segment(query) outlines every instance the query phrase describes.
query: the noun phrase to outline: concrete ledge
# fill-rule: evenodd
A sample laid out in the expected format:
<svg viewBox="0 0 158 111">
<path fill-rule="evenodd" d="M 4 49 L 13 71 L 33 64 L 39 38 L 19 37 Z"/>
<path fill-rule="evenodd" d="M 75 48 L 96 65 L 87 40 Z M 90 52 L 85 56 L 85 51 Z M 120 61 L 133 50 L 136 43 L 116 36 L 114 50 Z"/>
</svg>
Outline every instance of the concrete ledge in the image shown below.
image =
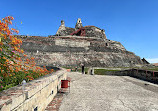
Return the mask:
<svg viewBox="0 0 158 111">
<path fill-rule="evenodd" d="M 60 70 L 54 73 L 50 74 L 38 79 L 27 83 L 24 92 L 21 85 L 17 86 L 16 86 L 7 90 L 2 91 L 0 94 L 0 110 L 3 111 L 34 111 L 34 109 L 38 109 L 38 111 L 43 111 L 46 107 L 51 101 L 57 93 L 57 92 L 61 87 L 61 80 L 63 80 L 67 79 L 67 70 L 63 69 Z"/>
</svg>

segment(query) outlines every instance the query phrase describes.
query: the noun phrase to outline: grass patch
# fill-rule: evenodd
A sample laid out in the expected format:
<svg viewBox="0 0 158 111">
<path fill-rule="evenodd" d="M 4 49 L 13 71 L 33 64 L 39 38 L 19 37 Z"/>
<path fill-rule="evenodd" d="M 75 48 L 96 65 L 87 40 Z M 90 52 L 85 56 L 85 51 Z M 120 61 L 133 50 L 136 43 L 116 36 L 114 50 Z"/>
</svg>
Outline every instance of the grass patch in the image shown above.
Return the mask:
<svg viewBox="0 0 158 111">
<path fill-rule="evenodd" d="M 109 72 L 113 72 L 119 71 L 121 70 L 114 70 L 102 69 L 95 69 L 94 72 L 96 75 L 106 75 L 108 71 Z"/>
<path fill-rule="evenodd" d="M 156 68 L 142 68 L 145 70 L 158 71 L 158 67 L 154 67 Z"/>
<path fill-rule="evenodd" d="M 88 69 L 90 68 L 84 68 L 85 72 L 85 74 L 88 74 Z M 79 67 L 78 72 L 82 72 L 82 69 L 80 68 Z"/>
</svg>

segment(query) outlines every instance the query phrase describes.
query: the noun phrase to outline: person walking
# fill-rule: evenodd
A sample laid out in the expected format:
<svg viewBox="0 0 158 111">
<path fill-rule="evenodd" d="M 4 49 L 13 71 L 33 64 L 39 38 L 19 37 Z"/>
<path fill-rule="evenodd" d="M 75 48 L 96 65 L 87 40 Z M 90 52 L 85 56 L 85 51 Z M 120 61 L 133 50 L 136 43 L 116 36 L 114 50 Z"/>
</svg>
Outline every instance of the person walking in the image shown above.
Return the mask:
<svg viewBox="0 0 158 111">
<path fill-rule="evenodd" d="M 84 64 L 80 65 L 82 66 L 82 74 L 84 74 Z"/>
<path fill-rule="evenodd" d="M 75 68 L 76 73 L 78 70 L 77 65 Z"/>
</svg>

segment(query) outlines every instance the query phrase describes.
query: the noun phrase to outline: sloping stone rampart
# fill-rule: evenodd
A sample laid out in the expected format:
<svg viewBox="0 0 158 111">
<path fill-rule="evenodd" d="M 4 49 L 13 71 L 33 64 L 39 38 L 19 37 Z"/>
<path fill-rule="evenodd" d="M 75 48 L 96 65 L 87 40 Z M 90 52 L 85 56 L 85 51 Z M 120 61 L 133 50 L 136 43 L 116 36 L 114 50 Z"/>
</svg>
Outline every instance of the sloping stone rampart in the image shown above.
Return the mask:
<svg viewBox="0 0 158 111">
<path fill-rule="evenodd" d="M 104 67 L 126 67 L 139 65 L 143 64 L 142 60 L 137 56 L 133 53 L 126 50 L 120 42 L 104 39 L 93 37 L 89 37 L 69 36 L 61 36 L 63 37 L 57 36 L 53 36 L 51 37 L 32 37 L 22 38 L 23 42 L 22 47 L 27 55 L 34 56 L 36 61 L 38 65 L 46 64 L 47 65 L 68 66 L 66 65 L 80 66 L 81 62 L 87 66 Z"/>
</svg>

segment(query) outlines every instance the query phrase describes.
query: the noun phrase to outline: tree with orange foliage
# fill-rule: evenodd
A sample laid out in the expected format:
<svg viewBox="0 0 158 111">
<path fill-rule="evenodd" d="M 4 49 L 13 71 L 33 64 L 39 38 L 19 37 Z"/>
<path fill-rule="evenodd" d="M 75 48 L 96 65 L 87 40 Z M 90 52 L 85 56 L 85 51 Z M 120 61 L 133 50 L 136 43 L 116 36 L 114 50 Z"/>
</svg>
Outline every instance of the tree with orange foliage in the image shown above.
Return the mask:
<svg viewBox="0 0 158 111">
<path fill-rule="evenodd" d="M 17 35 L 19 32 L 19 31 L 13 28 L 8 27 L 11 25 L 12 25 L 12 20 L 14 20 L 14 18 L 10 16 L 9 16 L 7 17 L 6 17 L 1 20 L 0 21 L 0 91 L 16 85 L 21 83 L 23 79 L 28 80 L 26 81 L 32 80 L 40 76 L 42 76 L 50 73 L 54 70 L 49 71 L 45 68 L 37 67 L 35 61 L 33 57 L 29 58 L 25 55 L 23 50 L 19 48 L 22 43 L 22 40 L 15 36 L 14 37 L 15 32 Z"/>
</svg>

